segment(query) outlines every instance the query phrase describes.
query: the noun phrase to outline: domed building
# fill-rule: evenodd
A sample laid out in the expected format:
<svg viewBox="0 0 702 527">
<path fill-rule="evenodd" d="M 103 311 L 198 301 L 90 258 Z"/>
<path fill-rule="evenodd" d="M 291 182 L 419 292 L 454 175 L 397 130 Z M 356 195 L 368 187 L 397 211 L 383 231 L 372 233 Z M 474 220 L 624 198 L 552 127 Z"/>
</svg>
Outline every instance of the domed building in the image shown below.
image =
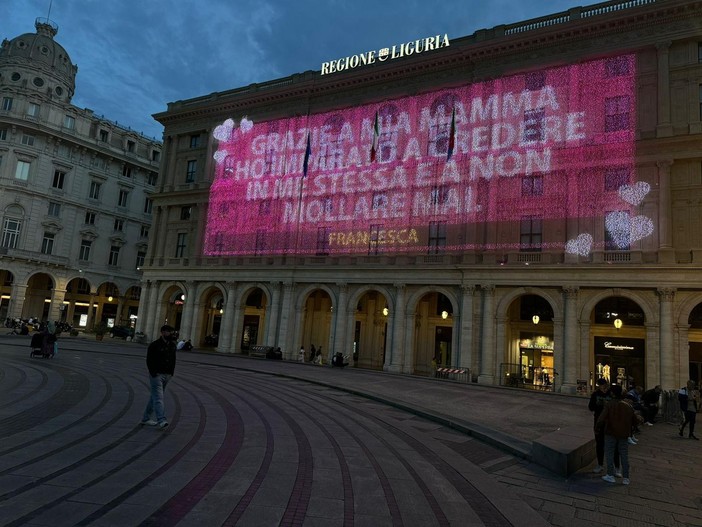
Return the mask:
<svg viewBox="0 0 702 527">
<path fill-rule="evenodd" d="M 0 261 L 0 320 L 34 317 L 43 320 L 65 321 L 75 327 L 90 328 L 100 320 L 112 325 L 133 325 L 137 315 L 140 295 L 140 267 L 145 256 L 151 220 L 151 194 L 157 179 L 161 143 L 72 104 L 78 69 L 65 49 L 55 39 L 59 27 L 49 19 L 37 18 L 34 32 L 3 40 L 0 49 Z"/>
</svg>

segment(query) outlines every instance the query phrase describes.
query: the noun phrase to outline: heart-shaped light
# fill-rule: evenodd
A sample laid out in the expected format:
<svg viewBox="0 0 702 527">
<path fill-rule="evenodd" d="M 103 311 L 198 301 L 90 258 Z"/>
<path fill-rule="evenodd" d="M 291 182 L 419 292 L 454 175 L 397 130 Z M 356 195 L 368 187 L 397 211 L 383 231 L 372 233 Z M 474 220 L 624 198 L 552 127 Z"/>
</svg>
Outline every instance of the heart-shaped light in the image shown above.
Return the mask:
<svg viewBox="0 0 702 527">
<path fill-rule="evenodd" d="M 222 150 L 218 150 L 220 151 L 215 152 L 213 156 L 217 164 L 221 164 L 227 156 L 227 152 Z"/>
<path fill-rule="evenodd" d="M 227 119 L 222 124 L 215 127 L 213 134 L 214 138 L 220 141 L 227 141 L 231 138 L 233 127 L 234 129 L 234 123 L 232 119 Z"/>
<path fill-rule="evenodd" d="M 641 215 L 634 217 L 631 221 L 630 234 L 632 242 L 642 239 L 652 234 L 654 230 L 654 225 L 652 220 L 645 216 Z"/>
<path fill-rule="evenodd" d="M 628 248 L 631 243 L 644 238 L 652 234 L 654 230 L 654 225 L 652 220 L 645 216 L 641 215 L 632 218 L 627 212 L 612 212 L 607 215 L 605 219 L 605 226 L 610 235 L 613 242 L 620 248 Z"/>
<path fill-rule="evenodd" d="M 242 133 L 246 133 L 250 131 L 253 127 L 253 121 L 249 120 L 245 117 L 240 121 L 239 127 Z"/>
<path fill-rule="evenodd" d="M 588 256 L 591 250 L 593 242 L 593 238 L 590 234 L 584 233 L 578 236 L 574 239 L 569 240 L 566 244 L 565 252 L 571 254 L 576 254 L 584 257 Z"/>
<path fill-rule="evenodd" d="M 650 184 L 640 181 L 632 185 L 622 185 L 618 191 L 620 197 L 626 202 L 635 206 L 639 205 L 650 190 Z"/>
</svg>

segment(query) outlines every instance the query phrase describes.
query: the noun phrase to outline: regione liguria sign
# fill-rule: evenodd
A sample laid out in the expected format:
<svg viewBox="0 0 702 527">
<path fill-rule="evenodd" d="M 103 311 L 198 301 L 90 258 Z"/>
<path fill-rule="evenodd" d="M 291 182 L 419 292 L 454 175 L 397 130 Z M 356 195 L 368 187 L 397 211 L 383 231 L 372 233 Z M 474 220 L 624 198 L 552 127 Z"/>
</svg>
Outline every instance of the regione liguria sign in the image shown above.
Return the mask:
<svg viewBox="0 0 702 527">
<path fill-rule="evenodd" d="M 363 66 L 409 56 L 450 46 L 447 34 L 423 38 L 390 47 L 382 48 L 376 52 L 375 50 L 349 56 L 335 60 L 323 62 L 321 68 L 321 75 L 339 72 L 347 70 L 353 69 L 359 66 Z"/>
</svg>

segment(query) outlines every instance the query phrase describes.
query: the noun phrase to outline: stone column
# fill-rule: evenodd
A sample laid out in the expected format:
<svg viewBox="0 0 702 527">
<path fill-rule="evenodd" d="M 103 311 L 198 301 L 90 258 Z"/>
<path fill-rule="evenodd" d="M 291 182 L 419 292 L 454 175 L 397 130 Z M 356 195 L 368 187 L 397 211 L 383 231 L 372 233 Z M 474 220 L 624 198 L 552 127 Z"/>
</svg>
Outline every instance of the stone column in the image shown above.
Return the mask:
<svg viewBox="0 0 702 527">
<path fill-rule="evenodd" d="M 495 384 L 495 325 L 494 302 L 495 286 L 491 284 L 481 285 L 483 293 L 482 326 L 482 336 L 481 351 L 480 372 L 478 378 L 478 383 L 489 384 Z"/>
<path fill-rule="evenodd" d="M 243 324 L 246 307 L 246 299 L 241 299 L 236 298 L 233 306 L 234 316 L 232 323 L 233 329 L 232 336 L 233 334 L 233 339 L 230 345 L 230 353 L 240 353 L 242 349 L 240 349 L 243 331 Z"/>
<path fill-rule="evenodd" d="M 669 51 L 672 41 L 667 41 L 656 44 L 658 68 L 657 74 L 658 78 L 658 114 L 657 137 L 668 137 L 672 135 L 671 114 L 670 84 L 669 69 Z"/>
<path fill-rule="evenodd" d="M 11 318 L 21 318 L 23 308 L 26 298 L 26 292 L 29 287 L 25 284 L 20 284 L 13 282 L 11 290 L 11 295 L 10 304 L 8 309 L 8 313 Z"/>
<path fill-rule="evenodd" d="M 681 380 L 677 378 L 677 371 L 673 341 L 673 304 L 675 293 L 675 289 L 669 288 L 660 288 L 657 290 L 660 300 L 660 358 L 659 362 L 660 366 L 660 382 L 654 384 L 660 384 L 664 390 L 669 390 L 674 389 L 679 385 Z"/>
<path fill-rule="evenodd" d="M 272 292 L 272 296 L 270 306 L 267 306 L 265 345 L 275 347 L 279 344 L 278 328 L 278 324 L 280 309 L 282 282 L 270 282 L 270 288 Z"/>
<path fill-rule="evenodd" d="M 291 315 L 294 311 L 293 300 L 294 282 L 283 282 L 283 296 L 281 312 L 279 324 L 279 339 L 284 357 L 289 360 L 295 360 L 300 346 L 294 342 L 294 336 L 289 329 L 289 323 Z"/>
<path fill-rule="evenodd" d="M 338 303 L 334 315 L 334 339 L 332 352 L 331 356 L 338 352 L 343 355 L 348 354 L 353 350 L 348 344 L 347 339 L 349 321 L 348 320 L 348 284 L 344 283 L 338 283 L 337 286 L 339 290 Z"/>
<path fill-rule="evenodd" d="M 145 332 L 145 328 L 147 328 L 148 320 L 148 315 L 150 311 L 150 307 L 148 302 L 151 290 L 151 282 L 147 280 L 146 281 L 142 281 L 139 308 L 137 321 L 135 327 L 135 332 Z"/>
<path fill-rule="evenodd" d="M 475 286 L 463 284 L 462 287 L 461 310 L 460 323 L 459 329 L 460 333 L 459 347 L 460 351 L 460 359 L 458 365 L 461 368 L 471 368 L 473 357 L 473 322 L 474 298 Z M 470 375 L 474 373 L 471 370 Z"/>
<path fill-rule="evenodd" d="M 182 315 L 180 328 L 175 328 L 179 330 L 179 335 L 190 338 L 194 340 L 192 332 L 192 322 L 195 310 L 196 299 L 195 290 L 195 283 L 192 281 L 186 281 L 185 284 L 186 289 L 185 294 L 185 302 Z"/>
<path fill-rule="evenodd" d="M 123 312 L 125 304 L 125 296 L 117 296 L 117 311 L 115 325 L 129 325 L 129 321 L 124 322 L 123 317 Z"/>
<path fill-rule="evenodd" d="M 562 382 L 561 391 L 568 393 L 575 393 L 577 386 L 577 376 L 578 366 L 577 359 L 579 355 L 578 342 L 577 344 L 578 331 L 577 306 L 579 287 L 569 286 L 563 288 L 565 299 L 565 304 L 564 339 L 562 348 L 563 364 L 562 372 L 558 372 L 562 375 Z"/>
<path fill-rule="evenodd" d="M 672 160 L 663 160 L 656 163 L 658 170 L 658 185 L 659 189 L 658 210 L 658 220 L 659 252 L 658 259 L 659 263 L 675 263 L 675 254 L 672 242 L 672 203 L 670 183 L 670 176 Z"/>
<path fill-rule="evenodd" d="M 95 318 L 93 306 L 94 306 L 95 298 L 97 293 L 92 291 L 91 292 L 89 298 L 89 307 L 87 315 L 86 328 L 88 329 L 92 329 L 95 322 L 94 318 Z"/>
<path fill-rule="evenodd" d="M 405 338 L 406 332 L 406 324 L 408 321 L 406 314 L 406 303 L 405 298 L 406 288 L 405 284 L 394 284 L 396 292 L 395 305 L 393 311 L 389 313 L 388 322 L 392 337 L 389 346 L 389 360 L 386 356 L 387 371 L 398 373 L 402 371 L 404 355 L 404 351 L 406 344 Z"/>
<path fill-rule="evenodd" d="M 402 357 L 400 365 L 402 373 L 412 374 L 414 369 L 414 363 L 413 358 L 416 345 L 416 312 L 406 312 L 405 318 L 404 348 L 402 351 Z"/>
<path fill-rule="evenodd" d="M 145 332 L 147 340 L 155 340 L 160 334 L 159 329 L 162 323 L 162 319 L 161 308 L 162 310 L 161 300 L 159 297 L 159 282 L 152 282 L 149 301 L 148 305 L 149 309 L 148 325 L 144 326 L 143 331 Z"/>
<path fill-rule="evenodd" d="M 235 303 L 237 287 L 236 282 L 229 282 L 225 283 L 227 296 L 220 328 L 220 335 L 218 341 L 217 351 L 226 353 L 230 351 L 233 328 L 232 326 L 234 317 Z"/>
<path fill-rule="evenodd" d="M 66 289 L 53 289 L 52 295 L 48 317 L 48 320 L 56 321 L 60 320 L 61 310 L 66 293 Z"/>
</svg>

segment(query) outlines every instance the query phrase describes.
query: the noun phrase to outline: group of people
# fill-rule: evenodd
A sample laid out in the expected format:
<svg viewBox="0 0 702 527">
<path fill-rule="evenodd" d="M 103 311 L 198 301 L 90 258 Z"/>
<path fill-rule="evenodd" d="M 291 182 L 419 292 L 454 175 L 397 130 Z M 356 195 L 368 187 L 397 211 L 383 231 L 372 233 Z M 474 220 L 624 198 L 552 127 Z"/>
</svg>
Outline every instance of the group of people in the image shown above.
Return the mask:
<svg viewBox="0 0 702 527">
<path fill-rule="evenodd" d="M 639 424 L 653 426 L 658 410 L 662 390 L 660 384 L 644 392 L 642 386 L 633 386 L 625 393 L 620 385 L 615 384 L 611 385 L 604 377 L 597 380 L 595 391 L 591 395 L 588 407 L 594 416 L 594 431 L 596 443 L 597 465 L 593 468 L 593 473 L 600 473 L 606 469 L 606 474 L 601 478 L 610 483 L 616 482 L 616 477 L 621 477 L 624 485 L 630 484 L 630 471 L 628 455 L 628 446 L 637 444 L 636 433 L 640 432 Z M 694 381 L 688 381 L 685 387 L 681 388 L 678 393 L 678 399 L 683 417 L 683 421 L 679 429 L 679 435 L 683 437 L 686 426 L 688 428 L 688 438 L 698 440 L 694 433 L 696 414 L 700 406 L 700 393 L 696 388 Z"/>
<path fill-rule="evenodd" d="M 311 362 L 317 365 L 323 365 L 322 351 L 322 347 L 317 348 L 312 344 L 310 347 L 309 357 L 308 355 L 307 357 L 304 346 L 301 346 L 299 353 L 298 360 L 300 362 Z"/>
</svg>

